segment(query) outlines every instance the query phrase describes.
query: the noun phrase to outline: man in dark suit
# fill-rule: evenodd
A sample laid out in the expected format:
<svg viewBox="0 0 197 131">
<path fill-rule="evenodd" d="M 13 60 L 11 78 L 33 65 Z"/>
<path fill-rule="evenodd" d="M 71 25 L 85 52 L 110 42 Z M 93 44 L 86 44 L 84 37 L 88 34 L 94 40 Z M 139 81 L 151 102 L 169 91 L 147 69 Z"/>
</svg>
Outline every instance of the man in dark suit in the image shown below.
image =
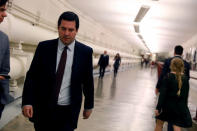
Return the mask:
<svg viewBox="0 0 197 131">
<path fill-rule="evenodd" d="M 29 118 L 34 123 L 34 127 L 36 131 L 42 131 L 46 130 L 53 131 L 74 131 L 77 127 L 77 123 L 79 115 L 82 102 L 82 91 L 85 97 L 84 100 L 84 105 L 83 118 L 88 119 L 92 111 L 94 103 L 94 93 L 93 72 L 92 57 L 93 49 L 75 40 L 76 35 L 79 27 L 79 20 L 78 16 L 74 13 L 68 11 L 61 14 L 58 21 L 58 28 L 59 38 L 57 39 L 45 41 L 39 43 L 37 48 L 29 70 L 27 73 L 22 97 L 22 111 L 24 115 Z"/>
<path fill-rule="evenodd" d="M 2 32 L 0 30 L 0 119 L 5 105 L 11 101 L 11 98 L 9 94 L 9 78 L 8 74 L 10 71 L 10 58 L 9 43 L 8 36 Z M 6 6 L 7 0 L 0 0 L 0 23 L 3 22 L 4 18 L 5 17 L 7 16 L 6 11 L 7 7 Z"/>
<path fill-rule="evenodd" d="M 105 50 L 103 55 L 102 53 L 99 59 L 98 64 L 100 66 L 99 71 L 99 78 L 103 78 L 105 73 L 105 70 L 109 63 L 109 56 L 107 54 L 107 50 L 106 52 Z"/>
<path fill-rule="evenodd" d="M 163 78 L 167 75 L 166 74 L 170 73 L 170 64 L 172 59 L 177 57 L 182 59 L 183 49 L 184 48 L 180 45 L 176 45 L 178 46 L 175 46 L 174 51 L 174 57 L 172 57 L 168 59 L 166 59 L 163 66 L 162 71 L 157 83 L 155 92 L 156 92 L 157 95 L 158 93 L 162 83 Z M 190 76 L 190 64 L 184 60 L 183 59 L 184 63 L 184 69 L 185 69 L 184 73 L 188 78 L 189 80 Z M 173 128 L 171 124 L 169 122 L 168 124 L 168 131 L 173 131 Z"/>
</svg>

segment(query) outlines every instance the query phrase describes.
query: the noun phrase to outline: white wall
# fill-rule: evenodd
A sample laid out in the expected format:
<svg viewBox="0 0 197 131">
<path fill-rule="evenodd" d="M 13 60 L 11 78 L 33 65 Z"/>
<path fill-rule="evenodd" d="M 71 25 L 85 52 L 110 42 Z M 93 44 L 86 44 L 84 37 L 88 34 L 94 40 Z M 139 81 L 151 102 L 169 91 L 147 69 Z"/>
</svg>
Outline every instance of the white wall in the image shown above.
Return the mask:
<svg viewBox="0 0 197 131">
<path fill-rule="evenodd" d="M 123 39 L 120 38 L 112 32 L 107 29 L 94 20 L 78 10 L 73 7 L 68 3 L 64 0 L 12 0 L 11 6 L 8 10 L 8 16 L 2 24 L 0 24 L 0 28 L 3 32 L 7 33 L 11 42 L 16 44 L 23 43 L 30 46 L 37 45 L 39 41 L 41 41 L 49 39 L 53 39 L 58 37 L 57 32 L 57 21 L 61 13 L 65 11 L 73 11 L 79 15 L 80 23 L 80 27 L 76 39 L 92 47 L 94 51 L 94 65 L 96 65 L 98 61 L 99 54 L 103 53 L 104 50 L 107 50 L 111 60 L 110 60 L 112 65 L 113 61 L 112 60 L 117 52 L 122 56 L 122 65 L 128 66 L 129 64 L 138 63 L 140 62 L 139 52 L 138 48 L 134 47 L 129 43 Z M 34 52 L 24 52 L 20 54 L 14 54 L 10 55 L 17 58 L 12 58 L 11 64 L 18 63 L 18 66 L 14 66 L 21 70 L 21 67 L 25 68 L 24 71 L 28 70 L 29 64 L 28 60 L 31 60 Z M 17 74 L 17 69 L 11 69 L 11 74 Z M 26 58 L 22 58 L 22 62 L 18 57 L 24 57 L 26 54 Z M 24 65 L 25 62 L 28 65 Z M 16 75 L 15 78 L 19 78 Z M 23 66 L 20 66 L 21 63 Z M 14 67 L 13 65 L 10 67 Z"/>
</svg>

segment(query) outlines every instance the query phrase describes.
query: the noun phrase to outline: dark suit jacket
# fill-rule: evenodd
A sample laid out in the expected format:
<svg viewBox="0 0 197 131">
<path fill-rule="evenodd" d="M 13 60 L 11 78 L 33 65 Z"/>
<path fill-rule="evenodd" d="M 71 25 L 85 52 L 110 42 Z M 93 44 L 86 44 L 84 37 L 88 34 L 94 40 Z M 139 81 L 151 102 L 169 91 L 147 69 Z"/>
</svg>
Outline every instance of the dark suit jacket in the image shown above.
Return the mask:
<svg viewBox="0 0 197 131">
<path fill-rule="evenodd" d="M 7 79 L 3 80 L 0 80 L 0 103 L 2 104 L 6 104 L 13 100 L 13 99 L 9 94 L 9 78 L 8 74 L 10 71 L 10 58 L 9 43 L 8 36 L 2 32 L 0 30 L 0 75 L 5 77 Z"/>
<path fill-rule="evenodd" d="M 99 59 L 98 65 L 102 67 L 106 67 L 109 63 L 109 56 L 108 55 L 104 56 L 104 54 L 102 54 Z"/>
<path fill-rule="evenodd" d="M 182 59 L 180 56 L 175 56 L 171 58 L 165 60 L 162 70 L 161 74 L 158 80 L 156 87 L 158 89 L 160 89 L 161 85 L 161 83 L 163 79 L 166 75 L 168 73 L 170 73 L 170 64 L 172 59 L 176 57 L 178 57 Z M 190 64 L 184 60 L 183 59 L 184 63 L 184 67 L 185 69 L 184 73 L 187 77 L 189 80 L 190 76 Z"/>
<path fill-rule="evenodd" d="M 34 110 L 33 119 L 29 119 L 34 122 L 38 122 L 40 121 L 47 120 L 53 112 L 54 107 L 56 104 L 54 91 L 55 89 L 56 67 L 57 50 L 58 44 L 58 39 L 53 39 L 55 40 L 51 40 L 40 42 L 37 48 L 32 62 L 29 70 L 26 77 L 22 98 L 22 105 L 32 105 Z M 82 91 L 85 97 L 84 102 L 84 109 L 92 109 L 94 102 L 94 88 L 93 77 L 92 54 L 93 52 L 91 48 L 83 44 L 76 41 L 74 49 L 74 53 L 72 69 L 71 80 L 71 91 L 70 89 L 71 97 L 71 104 L 73 123 L 73 127 L 76 128 L 82 101 Z"/>
</svg>

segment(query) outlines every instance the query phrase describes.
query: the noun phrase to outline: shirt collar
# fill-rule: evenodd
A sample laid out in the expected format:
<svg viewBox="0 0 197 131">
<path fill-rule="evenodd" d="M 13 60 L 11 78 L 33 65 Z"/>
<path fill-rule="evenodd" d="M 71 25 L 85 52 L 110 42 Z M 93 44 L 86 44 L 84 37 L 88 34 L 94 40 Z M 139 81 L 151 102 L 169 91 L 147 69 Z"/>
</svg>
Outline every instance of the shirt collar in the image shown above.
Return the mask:
<svg viewBox="0 0 197 131">
<path fill-rule="evenodd" d="M 174 55 L 174 57 L 183 57 L 180 55 Z"/>
<path fill-rule="evenodd" d="M 61 40 L 59 38 L 58 41 L 58 48 L 61 50 L 63 50 L 65 46 Z M 75 41 L 75 39 L 72 43 L 67 46 L 69 51 L 74 51 Z"/>
</svg>

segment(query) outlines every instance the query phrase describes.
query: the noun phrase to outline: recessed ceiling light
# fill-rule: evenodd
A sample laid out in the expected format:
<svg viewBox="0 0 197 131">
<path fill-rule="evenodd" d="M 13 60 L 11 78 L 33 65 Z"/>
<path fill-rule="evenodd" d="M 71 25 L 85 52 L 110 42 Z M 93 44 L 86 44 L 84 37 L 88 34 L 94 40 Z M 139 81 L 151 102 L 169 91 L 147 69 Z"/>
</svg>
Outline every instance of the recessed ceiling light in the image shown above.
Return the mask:
<svg viewBox="0 0 197 131">
<path fill-rule="evenodd" d="M 145 5 L 141 6 L 141 7 L 134 21 L 135 22 L 140 22 L 146 14 L 150 8 L 150 6 Z"/>
<path fill-rule="evenodd" d="M 136 33 L 137 33 L 141 32 L 139 30 L 139 24 L 134 24 L 134 29 Z"/>
<path fill-rule="evenodd" d="M 138 37 L 143 40 L 143 39 L 142 35 L 138 34 Z"/>
</svg>

